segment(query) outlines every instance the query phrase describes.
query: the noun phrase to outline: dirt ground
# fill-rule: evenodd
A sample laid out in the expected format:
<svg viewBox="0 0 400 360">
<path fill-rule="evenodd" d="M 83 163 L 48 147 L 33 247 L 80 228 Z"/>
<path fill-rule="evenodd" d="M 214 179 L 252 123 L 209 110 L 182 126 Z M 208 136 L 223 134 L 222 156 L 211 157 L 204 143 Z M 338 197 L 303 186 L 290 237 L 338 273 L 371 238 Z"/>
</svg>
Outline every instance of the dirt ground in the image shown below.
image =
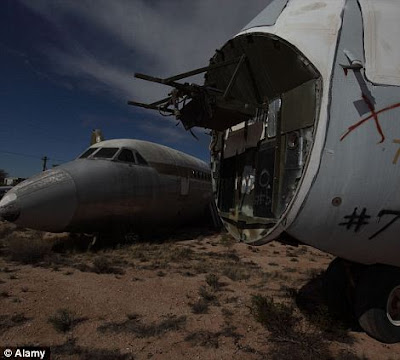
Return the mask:
<svg viewBox="0 0 400 360">
<path fill-rule="evenodd" d="M 56 236 L 17 228 L 9 224 L 0 223 L 0 346 L 38 345 L 51 347 L 53 359 L 303 359 L 400 359 L 400 344 L 390 345 L 383 344 L 369 337 L 352 321 L 334 318 L 326 310 L 322 293 L 323 273 L 333 257 L 306 246 L 295 247 L 275 242 L 257 248 L 237 243 L 225 233 L 214 233 L 200 228 L 174 234 L 171 238 L 145 239 L 133 243 L 96 251 L 84 251 L 78 247 L 85 240 L 72 238 L 65 234 Z"/>
</svg>

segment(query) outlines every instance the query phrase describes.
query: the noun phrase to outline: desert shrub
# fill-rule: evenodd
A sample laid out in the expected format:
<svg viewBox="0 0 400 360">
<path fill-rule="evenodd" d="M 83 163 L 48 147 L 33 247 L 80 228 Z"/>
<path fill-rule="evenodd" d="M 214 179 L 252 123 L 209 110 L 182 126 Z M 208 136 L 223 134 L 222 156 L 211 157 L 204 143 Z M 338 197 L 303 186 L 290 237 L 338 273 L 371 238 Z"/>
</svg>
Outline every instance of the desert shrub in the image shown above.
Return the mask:
<svg viewBox="0 0 400 360">
<path fill-rule="evenodd" d="M 218 276 L 214 274 L 208 274 L 205 279 L 207 284 L 215 291 L 221 290 L 220 289 L 222 285 L 220 281 Z"/>
<path fill-rule="evenodd" d="M 294 360 L 314 359 L 323 360 L 334 360 L 335 358 L 329 350 L 327 342 L 323 338 L 319 332 L 308 332 L 298 331 L 295 335 L 284 338 L 277 342 L 273 343 L 270 349 L 268 359 L 275 360 L 289 359 Z"/>
<path fill-rule="evenodd" d="M 239 334 L 236 327 L 232 326 L 226 326 L 220 331 L 216 332 L 212 332 L 204 330 L 196 331 L 191 333 L 185 337 L 185 341 L 191 342 L 193 346 L 200 346 L 212 348 L 219 348 L 219 340 L 220 336 L 225 337 L 233 338 L 236 344 L 243 335 Z"/>
<path fill-rule="evenodd" d="M 49 321 L 58 332 L 65 332 L 69 331 L 72 327 L 74 322 L 74 316 L 69 310 L 65 309 L 59 309 L 54 315 L 49 318 Z"/>
<path fill-rule="evenodd" d="M 5 298 L 9 298 L 10 296 L 9 292 L 5 291 L 1 291 L 0 293 L 0 297 Z"/>
<path fill-rule="evenodd" d="M 6 240 L 7 252 L 11 259 L 11 260 L 19 262 L 25 264 L 35 264 L 43 260 L 51 254 L 51 243 L 38 235 L 37 237 L 22 237 L 14 235 L 10 235 Z"/>
<path fill-rule="evenodd" d="M 282 286 L 281 284 L 280 290 L 285 293 L 284 294 L 287 298 L 294 299 L 296 299 L 298 295 L 298 289 L 283 284 Z"/>
<path fill-rule="evenodd" d="M 19 313 L 11 316 L 7 315 L 0 315 L 0 331 L 3 332 L 15 326 L 18 326 L 23 324 L 29 320 L 23 313 Z"/>
<path fill-rule="evenodd" d="M 324 333 L 324 337 L 329 340 L 334 341 L 345 343 L 354 343 L 354 339 L 349 335 L 348 326 L 342 321 L 334 316 L 330 311 L 328 307 L 323 305 L 318 305 L 320 306 L 316 306 L 312 314 L 309 314 L 308 319 L 314 326 Z"/>
<path fill-rule="evenodd" d="M 52 354 L 56 355 L 79 356 L 79 360 L 94 360 L 92 359 L 101 360 L 133 360 L 134 358 L 131 354 L 122 354 L 119 350 L 115 349 L 111 350 L 107 349 L 87 348 L 82 347 L 76 344 L 76 338 L 70 338 L 63 344 L 51 347 Z"/>
<path fill-rule="evenodd" d="M 124 271 L 120 268 L 113 265 L 111 261 L 105 256 L 99 256 L 94 259 L 93 264 L 93 270 L 95 273 L 102 274 L 124 274 Z"/>
<path fill-rule="evenodd" d="M 199 289 L 199 294 L 204 301 L 211 302 L 215 302 L 216 300 L 216 296 L 212 293 L 207 290 L 206 287 L 202 286 Z"/>
<path fill-rule="evenodd" d="M 255 319 L 268 329 L 273 335 L 280 336 L 285 336 L 293 332 L 295 324 L 297 323 L 299 319 L 294 313 L 294 309 L 292 305 L 283 304 L 274 302 L 273 298 L 260 295 L 253 295 L 250 310 Z"/>
<path fill-rule="evenodd" d="M 11 234 L 12 234 L 16 227 L 14 224 L 9 223 L 0 221 L 0 241 L 4 239 Z"/>
<path fill-rule="evenodd" d="M 203 330 L 199 330 L 201 331 L 197 331 L 190 334 L 185 337 L 185 341 L 190 342 L 192 345 L 213 348 L 218 348 L 219 346 L 218 335 L 212 332 Z"/>
<path fill-rule="evenodd" d="M 363 359 L 348 351 L 345 351 L 336 356 L 332 354 L 329 348 L 329 344 L 327 340 L 330 340 L 326 331 L 332 328 L 332 323 L 328 313 L 322 309 L 315 309 L 315 318 L 312 325 L 296 314 L 292 305 L 275 303 L 271 297 L 266 297 L 259 295 L 254 295 L 252 299 L 250 310 L 257 321 L 267 328 L 270 333 L 269 339 L 271 343 L 268 359 L 276 360 L 285 359 L 299 360 L 310 359 L 330 360 L 339 359 L 348 359 L 350 360 Z"/>
<path fill-rule="evenodd" d="M 54 315 L 50 316 L 48 320 L 58 332 L 64 333 L 70 330 L 79 323 L 86 320 L 86 318 L 79 318 L 71 311 L 67 309 L 59 309 Z"/>
<path fill-rule="evenodd" d="M 209 306 L 209 302 L 204 300 L 205 299 L 200 299 L 194 303 L 190 304 L 191 309 L 194 314 L 203 314 L 208 313 Z"/>
<path fill-rule="evenodd" d="M 168 260 L 174 262 L 189 260 L 193 257 L 194 251 L 188 247 L 182 247 L 184 246 L 180 247 L 170 247 L 170 251 L 168 254 Z"/>
<path fill-rule="evenodd" d="M 226 317 L 230 317 L 234 315 L 234 312 L 230 310 L 227 308 L 222 308 L 221 310 L 222 314 Z"/>
<path fill-rule="evenodd" d="M 226 265 L 222 272 L 225 276 L 234 281 L 246 280 L 250 278 L 250 275 L 247 270 L 242 267 L 238 267 L 234 265 Z"/>
<path fill-rule="evenodd" d="M 122 322 L 114 322 L 105 324 L 100 326 L 97 330 L 101 332 L 126 333 L 130 333 L 134 334 L 137 338 L 144 338 L 158 336 L 171 331 L 177 331 L 181 329 L 185 326 L 186 322 L 186 316 L 180 316 L 170 315 L 166 317 L 161 321 L 157 323 L 145 324 L 141 321 L 140 316 L 136 314 L 127 314 L 128 319 Z"/>
</svg>

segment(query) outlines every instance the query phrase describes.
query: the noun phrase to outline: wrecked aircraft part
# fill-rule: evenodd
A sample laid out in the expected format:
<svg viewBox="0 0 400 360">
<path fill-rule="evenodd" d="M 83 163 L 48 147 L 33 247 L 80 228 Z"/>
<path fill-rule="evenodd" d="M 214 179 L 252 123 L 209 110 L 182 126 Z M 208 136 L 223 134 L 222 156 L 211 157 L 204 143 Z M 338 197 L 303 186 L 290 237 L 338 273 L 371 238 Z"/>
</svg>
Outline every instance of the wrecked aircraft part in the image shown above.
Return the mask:
<svg viewBox="0 0 400 360">
<path fill-rule="evenodd" d="M 213 138 L 210 147 L 214 191 L 220 215 L 225 225 L 237 239 L 254 244 L 264 243 L 266 234 L 277 224 L 295 196 L 302 179 L 313 143 L 314 131 L 319 112 L 322 83 L 320 74 L 310 61 L 291 44 L 275 35 L 260 33 L 238 35 L 228 42 L 210 61 L 210 66 L 197 70 L 206 72 L 204 86 L 181 83 L 174 94 L 191 101 L 178 109 L 179 100 L 173 103 L 169 100 L 162 105 L 162 109 L 176 113 L 186 129 L 198 126 L 211 129 Z M 169 80 L 139 75 L 138 77 L 174 86 Z M 215 92 L 208 89 L 220 89 Z"/>
<path fill-rule="evenodd" d="M 294 197 L 302 178 L 312 145 L 315 122 L 318 117 L 321 89 L 321 79 L 319 73 L 305 56 L 285 41 L 275 36 L 255 33 L 239 36 L 229 41 L 210 61 L 215 63 L 237 56 L 240 52 L 246 56 L 246 65 L 235 74 L 233 65 L 207 71 L 205 84 L 223 89 L 230 88 L 229 94 L 234 100 L 230 101 L 217 96 L 213 101 L 213 123 L 226 123 L 225 117 L 230 117 L 230 111 L 240 115 L 241 122 L 231 125 L 222 131 L 214 129 L 214 141 L 224 145 L 217 148 L 211 145 L 211 151 L 214 187 L 217 193 L 217 203 L 222 219 L 229 230 L 239 239 L 248 243 L 262 243 L 265 236 L 277 223 Z M 250 182 L 252 187 L 244 189 L 240 184 Z"/>
<path fill-rule="evenodd" d="M 211 153 L 214 191 L 220 213 L 226 225 L 237 238 L 256 244 L 271 241 L 285 231 L 294 238 L 340 257 L 366 264 L 378 263 L 399 266 L 397 236 L 399 199 L 395 190 L 397 185 L 399 151 L 394 151 L 400 142 L 397 138 L 400 85 L 399 67 L 400 49 L 396 40 L 400 10 L 396 1 L 358 0 L 289 0 L 284 7 L 282 1 L 274 0 L 251 24 L 217 51 L 209 64 L 222 66 L 206 69 L 205 85 L 181 84 L 177 89 L 185 96 L 186 105 L 179 108 L 180 119 L 186 127 L 201 126 L 212 129 Z M 379 226 L 380 217 L 386 217 L 388 225 Z M 365 227 L 371 228 L 367 232 L 359 231 Z M 387 163 L 388 151 L 392 157 Z M 220 90 L 210 93 L 209 88 Z M 379 237 L 380 242 L 370 242 Z"/>
</svg>

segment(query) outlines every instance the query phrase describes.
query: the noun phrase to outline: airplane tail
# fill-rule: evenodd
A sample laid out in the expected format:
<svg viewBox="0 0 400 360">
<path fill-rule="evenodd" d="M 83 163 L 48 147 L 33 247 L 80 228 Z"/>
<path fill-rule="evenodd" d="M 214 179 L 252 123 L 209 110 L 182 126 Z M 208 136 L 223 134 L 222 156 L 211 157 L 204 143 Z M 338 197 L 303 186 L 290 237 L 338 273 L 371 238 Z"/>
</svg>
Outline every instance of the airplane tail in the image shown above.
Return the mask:
<svg viewBox="0 0 400 360">
<path fill-rule="evenodd" d="M 101 130 L 99 129 L 93 129 L 92 132 L 91 136 L 90 145 L 92 145 L 99 142 L 104 141 L 104 137 Z"/>
</svg>

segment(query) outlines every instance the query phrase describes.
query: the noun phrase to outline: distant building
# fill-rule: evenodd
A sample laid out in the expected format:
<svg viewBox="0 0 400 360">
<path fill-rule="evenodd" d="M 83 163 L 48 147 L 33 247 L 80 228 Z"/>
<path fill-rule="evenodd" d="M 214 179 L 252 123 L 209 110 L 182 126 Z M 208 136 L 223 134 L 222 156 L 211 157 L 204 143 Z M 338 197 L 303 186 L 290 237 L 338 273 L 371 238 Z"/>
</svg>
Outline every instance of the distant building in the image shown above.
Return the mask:
<svg viewBox="0 0 400 360">
<path fill-rule="evenodd" d="M 25 178 L 15 177 L 6 177 L 4 180 L 4 185 L 9 186 L 14 186 L 21 182 L 25 180 Z"/>
</svg>

